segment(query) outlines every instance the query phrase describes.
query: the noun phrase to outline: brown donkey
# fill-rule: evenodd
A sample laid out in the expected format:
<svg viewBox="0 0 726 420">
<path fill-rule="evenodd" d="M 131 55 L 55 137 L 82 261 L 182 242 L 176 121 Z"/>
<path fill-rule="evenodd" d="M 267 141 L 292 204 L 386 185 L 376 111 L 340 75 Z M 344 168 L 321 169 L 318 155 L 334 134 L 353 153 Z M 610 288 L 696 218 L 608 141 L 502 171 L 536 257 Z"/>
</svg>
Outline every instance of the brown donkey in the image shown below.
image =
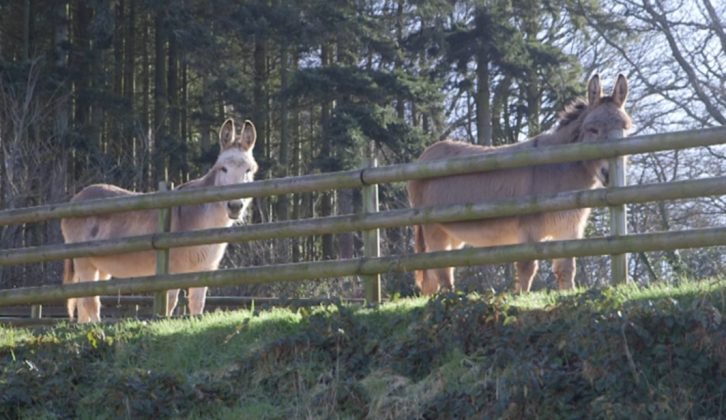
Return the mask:
<svg viewBox="0 0 726 420">
<path fill-rule="evenodd" d="M 566 191 L 598 188 L 606 184 L 608 176 L 608 160 L 588 160 L 568 163 L 543 165 L 411 181 L 407 185 L 410 204 L 414 208 L 482 202 L 535 195 L 546 195 Z M 599 78 L 596 74 L 589 80 L 587 101 L 577 100 L 564 109 L 555 128 L 526 141 L 501 147 L 488 147 L 460 142 L 446 141 L 437 142 L 425 150 L 419 160 L 423 162 L 502 150 L 518 150 L 574 143 L 598 142 L 606 139 L 623 137 L 632 124 L 624 106 L 628 92 L 627 79 L 619 74 L 611 96 L 603 96 Z M 484 247 L 553 240 L 582 239 L 590 209 L 569 210 L 475 221 L 443 223 L 415 226 L 415 251 L 421 252 L 459 249 L 465 244 Z M 415 276 L 417 285 L 424 294 L 432 294 L 443 288 L 454 289 L 453 267 L 418 271 Z M 553 269 L 561 289 L 574 288 L 575 264 L 574 257 L 553 260 Z M 515 291 L 529 291 L 538 267 L 537 261 L 521 261 L 516 263 L 517 278 Z"/>
<path fill-rule="evenodd" d="M 220 129 L 220 153 L 214 166 L 204 176 L 181 185 L 178 189 L 192 189 L 251 182 L 258 167 L 252 153 L 256 138 L 256 129 L 250 121 L 245 121 L 240 134 L 236 134 L 235 123 L 229 118 Z M 158 227 L 158 210 L 142 210 L 105 215 L 63 219 L 61 227 L 65 242 L 69 243 L 109 239 L 154 233 Z M 156 260 L 155 251 L 144 251 L 119 255 L 82 257 L 65 261 L 64 283 L 105 280 L 111 277 L 123 278 L 154 275 Z M 171 231 L 175 232 L 228 227 L 240 219 L 251 199 L 238 199 L 230 201 L 174 207 L 171 212 Z M 179 273 L 216 270 L 228 244 L 223 243 L 171 249 L 169 267 L 170 273 Z M 100 321 L 100 300 L 98 296 L 68 300 L 68 312 L 71 319 L 77 306 L 79 323 Z M 73 197 L 72 202 L 139 194 L 112 185 L 97 184 L 87 187 Z M 201 314 L 204 309 L 207 287 L 189 288 L 189 310 L 191 314 Z M 167 314 L 171 314 L 177 303 L 179 290 L 168 291 L 169 299 Z"/>
</svg>

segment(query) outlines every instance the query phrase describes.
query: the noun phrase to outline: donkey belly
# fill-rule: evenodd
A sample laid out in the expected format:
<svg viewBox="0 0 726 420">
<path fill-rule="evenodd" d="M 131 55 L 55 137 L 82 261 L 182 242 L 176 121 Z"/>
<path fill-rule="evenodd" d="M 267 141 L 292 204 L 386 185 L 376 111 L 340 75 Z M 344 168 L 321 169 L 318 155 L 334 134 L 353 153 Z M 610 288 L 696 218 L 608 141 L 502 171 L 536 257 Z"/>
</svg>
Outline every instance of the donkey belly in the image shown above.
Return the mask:
<svg viewBox="0 0 726 420">
<path fill-rule="evenodd" d="M 574 239 L 583 237 L 586 224 L 590 214 L 590 208 L 545 213 L 542 218 L 543 231 L 542 229 L 543 236 L 550 240 L 561 240 Z"/>
<path fill-rule="evenodd" d="M 530 215 L 526 216 L 465 222 L 448 223 L 440 225 L 448 234 L 460 241 L 473 246 L 483 247 L 520 244 L 522 243 L 552 240 L 573 239 L 582 237 L 590 209 L 572 210 Z"/>
<path fill-rule="evenodd" d="M 156 270 L 156 257 L 154 252 L 136 252 L 124 254 L 100 257 L 90 257 L 91 261 L 95 267 L 101 271 L 109 274 L 113 277 L 117 278 L 140 277 L 153 275 Z"/>
<path fill-rule="evenodd" d="M 227 247 L 226 243 L 221 244 L 205 245 L 200 246 L 177 248 L 172 250 L 170 257 L 170 272 L 174 273 L 178 273 L 202 271 L 213 270 L 217 269 Z"/>
<path fill-rule="evenodd" d="M 96 268 L 116 278 L 123 278 L 149 276 L 156 274 L 156 253 L 151 251 L 147 251 L 102 257 L 92 257 L 91 261 Z M 227 243 L 189 247 L 175 248 L 170 251 L 169 273 L 180 273 L 212 270 L 216 269 L 223 256 Z"/>
<path fill-rule="evenodd" d="M 505 218 L 482 221 L 462 222 L 440 224 L 445 231 L 458 240 L 472 246 L 484 247 L 517 244 L 525 241 L 526 237 L 517 218 Z"/>
</svg>

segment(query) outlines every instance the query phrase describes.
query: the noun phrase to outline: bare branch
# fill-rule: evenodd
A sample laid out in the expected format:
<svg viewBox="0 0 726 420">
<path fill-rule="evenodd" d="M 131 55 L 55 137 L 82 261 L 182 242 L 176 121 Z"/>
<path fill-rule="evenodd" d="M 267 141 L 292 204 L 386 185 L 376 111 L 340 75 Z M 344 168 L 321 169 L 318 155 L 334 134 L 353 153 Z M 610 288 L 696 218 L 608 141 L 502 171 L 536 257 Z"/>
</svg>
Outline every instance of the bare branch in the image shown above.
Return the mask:
<svg viewBox="0 0 726 420">
<path fill-rule="evenodd" d="M 726 125 L 726 118 L 711 101 L 709 96 L 704 92 L 700 81 L 696 75 L 692 65 L 685 59 L 677 42 L 671 30 L 671 27 L 664 14 L 659 13 L 653 7 L 650 0 L 644 0 L 643 3 L 644 8 L 652 17 L 657 24 L 665 37 L 674 56 L 679 65 L 684 71 L 699 100 L 703 103 L 706 109 L 711 116 L 722 125 Z"/>
</svg>

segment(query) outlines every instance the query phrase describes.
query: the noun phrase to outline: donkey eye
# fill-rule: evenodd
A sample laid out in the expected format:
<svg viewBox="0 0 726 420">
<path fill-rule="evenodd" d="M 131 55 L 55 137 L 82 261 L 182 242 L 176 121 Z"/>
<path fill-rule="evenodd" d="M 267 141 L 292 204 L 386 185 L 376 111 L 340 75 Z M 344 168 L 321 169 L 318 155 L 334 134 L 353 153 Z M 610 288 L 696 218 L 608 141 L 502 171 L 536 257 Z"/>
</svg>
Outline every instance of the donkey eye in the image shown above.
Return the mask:
<svg viewBox="0 0 726 420">
<path fill-rule="evenodd" d="M 598 129 L 593 127 L 587 129 L 588 133 L 593 134 L 598 134 Z"/>
<path fill-rule="evenodd" d="M 221 171 L 224 173 L 227 173 L 228 171 L 229 170 L 225 167 L 221 167 Z"/>
</svg>

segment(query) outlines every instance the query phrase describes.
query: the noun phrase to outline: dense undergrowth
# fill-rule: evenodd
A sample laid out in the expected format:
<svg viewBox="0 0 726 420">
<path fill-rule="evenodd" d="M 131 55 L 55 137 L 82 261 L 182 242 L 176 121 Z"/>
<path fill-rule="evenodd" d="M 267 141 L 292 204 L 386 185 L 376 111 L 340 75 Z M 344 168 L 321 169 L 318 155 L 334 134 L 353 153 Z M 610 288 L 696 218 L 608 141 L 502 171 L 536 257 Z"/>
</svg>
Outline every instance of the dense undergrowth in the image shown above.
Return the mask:
<svg viewBox="0 0 726 420">
<path fill-rule="evenodd" d="M 720 317 L 726 307 L 726 283 L 723 279 L 643 289 L 631 286 L 567 293 L 535 293 L 527 296 L 443 294 L 432 299 L 400 300 L 375 309 L 338 305 L 258 311 L 218 312 L 198 318 L 148 322 L 136 321 L 90 326 L 63 325 L 53 328 L 29 330 L 0 327 L 0 417 L 15 418 L 339 418 L 723 418 L 726 414 L 726 326 Z"/>
</svg>

